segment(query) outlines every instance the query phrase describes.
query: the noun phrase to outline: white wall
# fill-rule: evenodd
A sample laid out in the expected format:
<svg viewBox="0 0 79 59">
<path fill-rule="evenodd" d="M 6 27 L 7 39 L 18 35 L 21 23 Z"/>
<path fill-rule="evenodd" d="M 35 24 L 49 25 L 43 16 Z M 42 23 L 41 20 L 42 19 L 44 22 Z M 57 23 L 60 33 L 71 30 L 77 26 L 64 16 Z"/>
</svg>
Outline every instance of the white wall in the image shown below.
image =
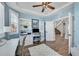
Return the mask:
<svg viewBox="0 0 79 59">
<path fill-rule="evenodd" d="M 44 21 L 39 21 L 39 29 L 41 33 L 41 41 L 44 41 Z"/>
<path fill-rule="evenodd" d="M 54 21 L 46 21 L 46 41 L 54 41 L 55 39 L 55 34 L 54 25 Z M 41 33 L 41 41 L 44 41 L 44 21 L 39 21 L 39 29 Z"/>
<path fill-rule="evenodd" d="M 54 21 L 46 21 L 46 40 L 49 41 L 54 41 L 55 39 L 55 32 L 54 25 Z"/>
</svg>

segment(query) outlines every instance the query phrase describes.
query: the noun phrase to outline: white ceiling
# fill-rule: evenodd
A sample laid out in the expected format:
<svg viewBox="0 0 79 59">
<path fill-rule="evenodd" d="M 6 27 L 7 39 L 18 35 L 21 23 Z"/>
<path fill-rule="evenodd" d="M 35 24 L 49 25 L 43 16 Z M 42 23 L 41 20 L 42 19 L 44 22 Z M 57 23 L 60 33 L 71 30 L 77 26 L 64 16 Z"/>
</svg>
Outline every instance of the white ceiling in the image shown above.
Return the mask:
<svg viewBox="0 0 79 59">
<path fill-rule="evenodd" d="M 30 12 L 35 14 L 44 15 L 50 14 L 52 12 L 62 7 L 67 4 L 69 3 L 67 2 L 54 2 L 50 3 L 50 5 L 55 7 L 55 10 L 48 9 L 44 10 L 46 11 L 42 13 L 42 11 L 41 13 L 42 7 L 38 7 L 34 8 L 31 6 L 34 5 L 41 4 L 41 2 L 7 2 L 7 5 L 12 8 L 18 11 L 25 12 L 23 13 L 28 12 Z"/>
</svg>

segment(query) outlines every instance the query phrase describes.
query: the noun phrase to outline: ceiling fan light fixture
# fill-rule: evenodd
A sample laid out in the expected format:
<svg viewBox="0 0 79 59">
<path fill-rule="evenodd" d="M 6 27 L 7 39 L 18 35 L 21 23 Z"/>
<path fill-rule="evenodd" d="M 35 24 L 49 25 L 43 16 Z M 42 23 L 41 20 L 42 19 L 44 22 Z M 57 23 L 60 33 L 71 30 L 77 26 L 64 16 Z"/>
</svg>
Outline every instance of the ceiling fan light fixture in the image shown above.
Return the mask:
<svg viewBox="0 0 79 59">
<path fill-rule="evenodd" d="M 51 2 L 42 2 L 42 4 L 40 5 L 34 5 L 31 7 L 40 7 L 41 5 L 42 9 L 42 12 L 44 12 L 46 8 L 48 8 L 52 10 L 54 10 L 56 8 L 48 4 L 53 3 Z"/>
</svg>

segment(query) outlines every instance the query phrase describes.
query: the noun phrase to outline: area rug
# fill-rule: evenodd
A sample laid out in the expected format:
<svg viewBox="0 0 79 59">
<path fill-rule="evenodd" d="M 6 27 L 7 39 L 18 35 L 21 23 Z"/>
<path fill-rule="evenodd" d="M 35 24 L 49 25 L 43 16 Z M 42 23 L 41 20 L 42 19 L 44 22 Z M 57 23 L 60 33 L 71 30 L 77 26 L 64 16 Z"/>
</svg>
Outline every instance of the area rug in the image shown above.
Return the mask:
<svg viewBox="0 0 79 59">
<path fill-rule="evenodd" d="M 45 44 L 41 44 L 33 47 L 28 48 L 31 56 L 62 56 L 55 51 Z"/>
</svg>

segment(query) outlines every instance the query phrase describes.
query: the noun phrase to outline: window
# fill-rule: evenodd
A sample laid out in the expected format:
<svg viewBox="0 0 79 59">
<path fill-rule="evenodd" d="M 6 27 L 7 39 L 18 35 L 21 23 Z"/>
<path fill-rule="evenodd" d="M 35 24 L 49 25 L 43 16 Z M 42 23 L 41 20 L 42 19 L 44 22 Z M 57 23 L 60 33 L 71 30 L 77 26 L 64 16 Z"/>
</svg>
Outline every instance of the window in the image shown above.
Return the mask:
<svg viewBox="0 0 79 59">
<path fill-rule="evenodd" d="M 18 33 L 18 13 L 17 13 L 14 11 L 10 9 L 9 11 L 10 15 L 10 24 L 11 32 Z"/>
<path fill-rule="evenodd" d="M 3 33 L 4 31 L 4 7 L 0 2 L 0 33 Z"/>
</svg>

